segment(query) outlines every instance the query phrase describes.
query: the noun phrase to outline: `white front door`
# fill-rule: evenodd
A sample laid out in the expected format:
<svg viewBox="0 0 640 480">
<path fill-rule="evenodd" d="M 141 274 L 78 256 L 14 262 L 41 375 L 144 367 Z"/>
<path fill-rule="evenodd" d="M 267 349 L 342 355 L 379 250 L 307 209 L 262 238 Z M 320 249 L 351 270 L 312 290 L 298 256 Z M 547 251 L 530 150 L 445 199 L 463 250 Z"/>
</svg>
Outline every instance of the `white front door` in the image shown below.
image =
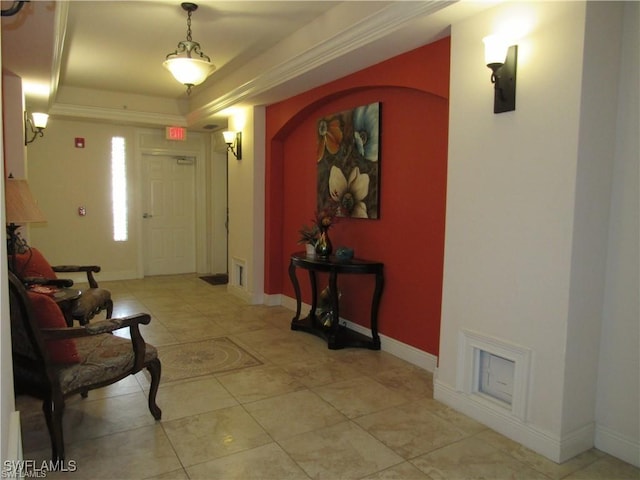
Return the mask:
<svg viewBox="0 0 640 480">
<path fill-rule="evenodd" d="M 195 158 L 163 155 L 152 155 L 144 154 L 143 159 L 143 199 L 144 269 L 144 276 L 187 273 L 196 272 L 195 221 Z"/>
</svg>

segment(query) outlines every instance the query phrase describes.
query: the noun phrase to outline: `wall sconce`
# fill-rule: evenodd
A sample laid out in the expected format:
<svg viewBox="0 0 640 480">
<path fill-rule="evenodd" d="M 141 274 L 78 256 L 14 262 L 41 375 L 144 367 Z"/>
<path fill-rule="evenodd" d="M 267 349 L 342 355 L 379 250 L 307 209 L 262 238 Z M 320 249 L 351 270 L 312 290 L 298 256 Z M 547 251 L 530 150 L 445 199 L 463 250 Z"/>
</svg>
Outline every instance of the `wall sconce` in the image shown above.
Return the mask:
<svg viewBox="0 0 640 480">
<path fill-rule="evenodd" d="M 517 54 L 517 45 L 509 46 L 505 39 L 496 35 L 491 35 L 483 39 L 485 47 L 485 62 L 492 72 L 491 77 L 491 81 L 494 85 L 494 113 L 501 113 L 515 110 L 516 86 Z"/>
<path fill-rule="evenodd" d="M 24 111 L 25 146 L 34 141 L 37 136 L 44 137 L 44 130 L 46 127 L 48 119 L 48 114 L 35 112 L 31 114 L 31 119 L 27 111 Z M 31 134 L 31 138 L 29 140 L 29 134 Z"/>
<path fill-rule="evenodd" d="M 227 146 L 227 151 L 231 151 L 238 161 L 242 159 L 242 132 L 224 131 L 223 134 L 224 140 Z M 235 150 L 233 149 L 235 145 Z"/>
</svg>

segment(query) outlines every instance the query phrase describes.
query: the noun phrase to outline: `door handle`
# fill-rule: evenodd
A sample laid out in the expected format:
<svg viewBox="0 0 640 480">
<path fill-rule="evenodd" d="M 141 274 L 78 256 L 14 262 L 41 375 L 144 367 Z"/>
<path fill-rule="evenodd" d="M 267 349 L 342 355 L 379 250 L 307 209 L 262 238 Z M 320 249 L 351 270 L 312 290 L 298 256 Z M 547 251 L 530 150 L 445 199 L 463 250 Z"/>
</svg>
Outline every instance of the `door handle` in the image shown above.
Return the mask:
<svg viewBox="0 0 640 480">
<path fill-rule="evenodd" d="M 153 215 L 152 214 L 144 213 L 143 214 L 143 218 L 147 219 L 148 218 L 152 218 Z"/>
</svg>

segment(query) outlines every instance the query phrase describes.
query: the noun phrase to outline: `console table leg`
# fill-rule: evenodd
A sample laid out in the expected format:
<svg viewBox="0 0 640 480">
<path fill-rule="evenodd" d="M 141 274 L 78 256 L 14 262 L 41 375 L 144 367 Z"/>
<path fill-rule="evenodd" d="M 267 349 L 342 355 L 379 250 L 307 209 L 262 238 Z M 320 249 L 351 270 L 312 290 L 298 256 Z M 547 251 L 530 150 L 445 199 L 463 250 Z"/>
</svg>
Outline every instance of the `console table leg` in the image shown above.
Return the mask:
<svg viewBox="0 0 640 480">
<path fill-rule="evenodd" d="M 291 261 L 288 270 L 290 279 L 294 288 L 296 299 L 296 314 L 293 321 L 297 321 L 300 319 L 301 307 L 301 294 L 299 285 L 295 271 L 296 271 L 296 267 Z"/>
<path fill-rule="evenodd" d="M 377 273 L 376 278 L 375 287 L 372 301 L 371 314 L 371 323 L 372 341 L 372 345 L 373 349 L 379 350 L 381 346 L 380 340 L 378 332 L 378 312 L 380 300 L 382 293 L 384 285 L 384 279 L 382 273 Z"/>
</svg>

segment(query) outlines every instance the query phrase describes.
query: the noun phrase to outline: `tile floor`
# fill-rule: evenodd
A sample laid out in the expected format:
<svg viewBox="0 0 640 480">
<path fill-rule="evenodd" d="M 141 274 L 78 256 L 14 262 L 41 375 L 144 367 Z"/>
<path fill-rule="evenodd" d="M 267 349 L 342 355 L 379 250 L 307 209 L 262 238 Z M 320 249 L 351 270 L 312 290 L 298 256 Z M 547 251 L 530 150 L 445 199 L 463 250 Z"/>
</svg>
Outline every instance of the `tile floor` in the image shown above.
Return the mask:
<svg viewBox="0 0 640 480">
<path fill-rule="evenodd" d="M 69 398 L 64 420 L 67 460 L 75 460 L 79 470 L 73 473 L 49 473 L 47 478 L 99 479 L 276 479 L 410 479 L 414 480 L 477 479 L 577 480 L 582 479 L 640 479 L 640 470 L 594 449 L 565 463 L 557 465 L 432 399 L 432 375 L 384 352 L 353 349 L 330 351 L 319 337 L 289 330 L 292 312 L 281 307 L 249 306 L 226 292 L 226 286 L 211 286 L 191 274 L 116 282 L 102 282 L 115 298 L 115 316 L 147 311 L 153 315 L 151 324 L 142 328 L 145 339 L 159 347 L 192 342 L 225 335 L 263 363 L 236 371 L 161 383 L 157 402 L 164 412 L 161 422 L 154 421 L 145 404 L 149 378 L 142 372 L 107 388 L 90 392 L 88 399 Z M 48 460 L 50 449 L 39 402 L 20 396 L 16 407 L 21 410 L 25 459 Z"/>
</svg>

